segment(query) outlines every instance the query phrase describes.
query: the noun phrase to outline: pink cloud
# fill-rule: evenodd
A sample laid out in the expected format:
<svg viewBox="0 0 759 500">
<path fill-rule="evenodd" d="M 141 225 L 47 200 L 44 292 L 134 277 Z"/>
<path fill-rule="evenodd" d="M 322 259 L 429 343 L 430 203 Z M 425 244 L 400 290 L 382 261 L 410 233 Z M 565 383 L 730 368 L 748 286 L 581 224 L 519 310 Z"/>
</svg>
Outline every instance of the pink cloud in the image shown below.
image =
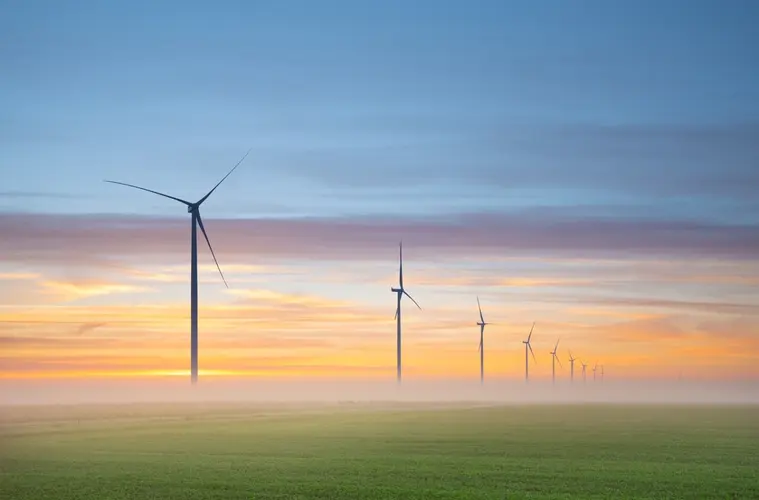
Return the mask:
<svg viewBox="0 0 759 500">
<path fill-rule="evenodd" d="M 397 242 L 404 238 L 411 253 L 435 258 L 510 255 L 576 256 L 589 257 L 593 255 L 703 257 L 754 259 L 759 253 L 759 230 L 752 226 L 733 226 L 671 221 L 617 220 L 609 219 L 570 219 L 549 213 L 467 215 L 414 220 L 370 218 L 259 220 L 253 219 L 207 220 L 206 227 L 222 262 L 231 257 L 357 260 L 384 258 L 394 255 Z M 6 261 L 48 263 L 81 263 L 105 265 L 118 259 L 158 255 L 185 256 L 189 253 L 189 233 L 187 221 L 181 218 L 157 218 L 109 215 L 57 215 L 0 213 L 0 232 L 3 236 L 0 250 Z"/>
</svg>

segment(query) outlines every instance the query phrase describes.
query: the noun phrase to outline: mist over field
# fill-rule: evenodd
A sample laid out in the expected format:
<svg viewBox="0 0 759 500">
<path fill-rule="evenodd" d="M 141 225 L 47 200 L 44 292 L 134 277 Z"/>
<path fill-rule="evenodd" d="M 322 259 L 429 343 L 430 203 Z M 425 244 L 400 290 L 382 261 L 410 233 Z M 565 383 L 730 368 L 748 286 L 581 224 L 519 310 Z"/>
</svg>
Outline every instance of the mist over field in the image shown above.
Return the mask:
<svg viewBox="0 0 759 500">
<path fill-rule="evenodd" d="M 492 380 L 481 386 L 479 381 L 459 380 L 407 380 L 400 386 L 394 381 L 360 380 L 351 381 L 339 380 L 239 380 L 206 378 L 193 388 L 184 377 L 173 380 L 48 380 L 0 381 L 0 405 L 144 403 L 157 402 L 307 402 L 312 403 L 401 401 L 406 402 L 476 402 L 509 403 L 646 403 L 759 404 L 759 382 L 754 380 L 738 381 L 683 381 L 664 380 L 587 382 L 571 384 L 564 379 L 552 386 L 550 380 L 519 381 L 515 380 Z"/>
</svg>

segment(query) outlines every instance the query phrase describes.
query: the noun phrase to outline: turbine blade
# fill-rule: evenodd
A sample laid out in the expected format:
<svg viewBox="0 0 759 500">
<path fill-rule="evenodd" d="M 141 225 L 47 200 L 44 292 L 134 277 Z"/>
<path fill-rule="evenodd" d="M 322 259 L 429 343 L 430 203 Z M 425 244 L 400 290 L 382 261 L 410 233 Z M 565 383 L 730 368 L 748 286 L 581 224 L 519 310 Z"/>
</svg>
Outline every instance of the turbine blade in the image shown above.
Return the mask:
<svg viewBox="0 0 759 500">
<path fill-rule="evenodd" d="M 241 159 L 237 163 L 218 183 L 202 198 L 197 202 L 197 205 L 201 205 L 219 186 L 244 160 L 248 155 L 252 149 L 249 149 Z"/>
<path fill-rule="evenodd" d="M 398 317 L 399 307 L 397 307 L 396 310 L 394 317 L 394 318 L 396 321 Z"/>
<path fill-rule="evenodd" d="M 117 181 L 108 180 L 104 180 L 104 182 L 121 185 L 152 193 L 157 195 L 177 201 L 184 204 L 188 206 L 193 205 L 189 202 L 176 197 L 145 188 L 138 186 L 130 184 Z"/>
<path fill-rule="evenodd" d="M 535 363 L 536 363 L 536 358 L 534 354 L 534 352 L 530 344 L 528 343 L 527 345 L 529 349 Z"/>
<path fill-rule="evenodd" d="M 417 302 L 416 302 L 404 289 L 402 293 L 406 295 L 409 299 L 411 299 L 414 304 L 421 310 L 421 308 Z"/>
<path fill-rule="evenodd" d="M 531 328 L 530 332 L 528 336 L 527 342 L 529 343 L 531 337 L 535 324 L 535 322 L 533 322 L 533 324 Z"/>
<path fill-rule="evenodd" d="M 209 239 L 205 230 L 199 211 L 198 210 L 197 214 L 197 219 L 200 229 L 203 234 L 208 245 L 217 268 L 223 280 L 226 287 L 229 288 L 227 283 L 221 270 L 212 247 Z"/>
<path fill-rule="evenodd" d="M 557 348 L 559 344 L 560 339 L 561 338 L 557 339 L 556 346 L 555 344 L 554 352 L 558 351 L 557 350 Z"/>
<path fill-rule="evenodd" d="M 478 347 L 478 352 L 480 352 L 482 348 L 482 344 L 483 344 L 482 338 L 481 337 Z"/>
<path fill-rule="evenodd" d="M 485 323 L 482 312 L 479 299 L 477 296 L 477 300 L 479 313 L 481 320 L 482 323 Z"/>
<path fill-rule="evenodd" d="M 561 362 L 559 357 L 557 356 L 556 355 L 556 360 L 557 360 L 561 368 L 563 368 L 563 366 Z"/>
</svg>

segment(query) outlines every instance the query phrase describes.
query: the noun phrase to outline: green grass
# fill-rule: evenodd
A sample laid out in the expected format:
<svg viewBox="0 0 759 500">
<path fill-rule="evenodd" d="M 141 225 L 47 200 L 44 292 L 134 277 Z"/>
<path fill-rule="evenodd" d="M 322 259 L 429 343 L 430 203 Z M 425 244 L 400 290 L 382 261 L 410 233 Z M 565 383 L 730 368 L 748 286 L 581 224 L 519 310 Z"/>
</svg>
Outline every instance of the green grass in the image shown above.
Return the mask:
<svg viewBox="0 0 759 500">
<path fill-rule="evenodd" d="M 279 406 L 164 406 L 0 408 L 0 499 L 9 499 L 265 499 L 398 499 L 621 498 L 759 498 L 759 407 L 657 406 L 530 406 L 477 407 L 348 405 L 298 408 Z"/>
</svg>

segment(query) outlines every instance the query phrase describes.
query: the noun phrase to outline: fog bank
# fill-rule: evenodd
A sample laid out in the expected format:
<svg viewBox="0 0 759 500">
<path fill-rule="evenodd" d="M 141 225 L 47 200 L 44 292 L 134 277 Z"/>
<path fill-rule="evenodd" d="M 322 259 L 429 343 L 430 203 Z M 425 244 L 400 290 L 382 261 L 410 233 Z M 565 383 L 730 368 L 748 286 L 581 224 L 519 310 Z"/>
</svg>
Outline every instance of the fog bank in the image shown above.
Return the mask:
<svg viewBox="0 0 759 500">
<path fill-rule="evenodd" d="M 759 404 L 759 381 L 754 380 L 725 382 L 653 380 L 631 381 L 577 382 L 573 384 L 563 381 L 553 386 L 550 381 L 493 380 L 480 385 L 479 381 L 461 380 L 407 380 L 400 386 L 394 381 L 358 380 L 353 381 L 337 380 L 245 380 L 209 377 L 200 381 L 197 386 L 191 386 L 188 379 L 106 380 L 0 380 L 0 405 L 169 402 L 369 402 L 377 401 L 430 402 L 559 403 L 656 403 Z"/>
</svg>

